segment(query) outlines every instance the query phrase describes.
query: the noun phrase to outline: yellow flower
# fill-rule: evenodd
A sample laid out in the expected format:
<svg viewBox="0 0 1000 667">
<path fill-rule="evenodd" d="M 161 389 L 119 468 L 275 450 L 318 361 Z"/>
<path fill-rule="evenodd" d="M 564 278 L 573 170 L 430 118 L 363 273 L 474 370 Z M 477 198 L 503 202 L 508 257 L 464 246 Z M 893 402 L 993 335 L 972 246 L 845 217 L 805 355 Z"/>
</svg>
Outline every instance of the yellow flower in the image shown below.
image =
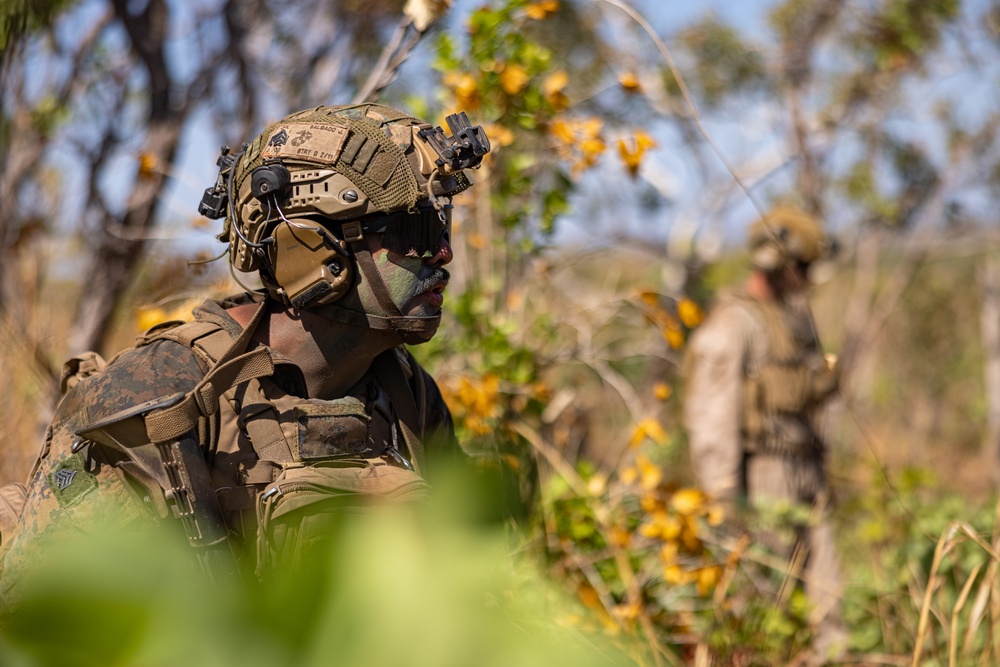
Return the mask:
<svg viewBox="0 0 1000 667">
<path fill-rule="evenodd" d="M 591 137 L 580 142 L 579 147 L 583 157 L 583 165 L 587 167 L 593 166 L 596 162 L 598 157 L 603 153 L 606 148 L 605 142 L 599 137 Z"/>
<path fill-rule="evenodd" d="M 660 382 L 655 384 L 653 388 L 653 395 L 659 400 L 664 401 L 670 398 L 672 394 L 672 389 L 668 384 Z"/>
<path fill-rule="evenodd" d="M 685 516 L 681 519 L 682 525 L 679 536 L 685 548 L 690 552 L 694 552 L 702 548 L 702 543 L 699 536 L 697 520 L 691 516 Z"/>
<path fill-rule="evenodd" d="M 557 119 L 551 123 L 550 128 L 551 134 L 563 144 L 566 145 L 572 145 L 575 139 L 572 126 L 569 122 L 559 119 Z"/>
<path fill-rule="evenodd" d="M 674 584 L 686 584 L 692 580 L 692 575 L 689 573 L 684 571 L 679 565 L 673 564 L 664 568 L 663 573 L 664 579 L 667 583 Z"/>
<path fill-rule="evenodd" d="M 619 75 L 618 79 L 619 83 L 626 92 L 631 93 L 641 92 L 641 85 L 637 75 L 633 72 L 626 72 Z"/>
<path fill-rule="evenodd" d="M 568 76 L 565 71 L 560 70 L 548 76 L 543 84 L 543 89 L 546 99 L 552 107 L 554 111 L 558 112 L 563 110 L 569 106 L 569 102 L 568 97 L 564 94 L 564 89 L 568 82 Z"/>
<path fill-rule="evenodd" d="M 722 575 L 722 570 L 718 565 L 713 565 L 701 568 L 695 572 L 697 592 L 701 595 L 708 595 L 721 579 Z"/>
<path fill-rule="evenodd" d="M 663 476 L 663 472 L 661 468 L 651 462 L 645 456 L 638 456 L 636 462 L 640 472 L 640 481 L 643 488 L 648 491 L 658 487 L 662 480 Z"/>
<path fill-rule="evenodd" d="M 658 524 L 660 535 L 665 542 L 674 542 L 681 534 L 683 527 L 683 522 L 675 515 L 664 513 Z"/>
<path fill-rule="evenodd" d="M 630 466 L 625 468 L 621 471 L 619 476 L 622 483 L 629 486 L 638 480 L 639 474 L 636 468 Z"/>
<path fill-rule="evenodd" d="M 660 527 L 657 521 L 655 520 L 641 524 L 638 531 L 642 536 L 650 538 L 657 538 L 660 534 Z"/>
<path fill-rule="evenodd" d="M 696 514 L 703 509 L 705 502 L 705 497 L 702 491 L 692 488 L 683 488 L 675 492 L 671 499 L 671 505 L 675 511 L 682 515 L 689 516 Z"/>
<path fill-rule="evenodd" d="M 484 124 L 484 129 L 490 141 L 492 147 L 502 147 L 511 145 L 515 139 L 514 133 L 508 128 L 502 125 L 494 124 Z"/>
<path fill-rule="evenodd" d="M 685 326 L 690 329 L 698 326 L 704 320 L 704 313 L 700 306 L 690 299 L 684 298 L 679 301 L 677 307 L 678 315 Z"/>
<path fill-rule="evenodd" d="M 155 154 L 148 152 L 144 152 L 140 154 L 139 163 L 139 177 L 146 179 L 153 177 L 157 172 L 159 165 L 159 160 Z"/>
<path fill-rule="evenodd" d="M 457 106 L 464 109 L 473 110 L 479 108 L 478 83 L 475 77 L 471 73 L 457 72 L 447 72 L 443 78 L 443 83 L 448 87 L 452 89 L 456 99 Z"/>
<path fill-rule="evenodd" d="M 630 448 L 634 448 L 641 444 L 648 438 L 661 445 L 667 444 L 668 440 L 668 436 L 663 428 L 657 420 L 650 418 L 642 421 L 636 425 L 629 443 Z"/>
<path fill-rule="evenodd" d="M 649 513 L 653 513 L 657 511 L 663 511 L 664 507 L 663 503 L 660 500 L 655 494 L 645 494 L 640 499 L 640 506 L 643 511 Z"/>
<path fill-rule="evenodd" d="M 530 18 L 537 20 L 542 20 L 546 18 L 557 11 L 559 7 L 558 0 L 542 0 L 533 3 L 525 8 L 525 14 Z"/>
<path fill-rule="evenodd" d="M 683 347 L 685 342 L 685 337 L 683 332 L 673 329 L 666 329 L 663 333 L 664 338 L 665 338 L 672 349 L 679 349 Z"/>
<path fill-rule="evenodd" d="M 561 91 L 565 88 L 568 83 L 568 76 L 566 72 L 562 70 L 558 70 L 548 76 L 543 84 L 543 91 L 548 96 Z"/>
<path fill-rule="evenodd" d="M 563 158 L 571 162 L 572 171 L 575 175 L 581 171 L 594 165 L 607 147 L 601 134 L 604 123 L 600 118 L 592 118 L 564 120 L 559 118 L 551 123 L 550 128 L 551 135 L 559 142 L 556 148 L 557 153 Z"/>
<path fill-rule="evenodd" d="M 709 506 L 706 519 L 709 526 L 715 527 L 721 525 L 725 517 L 725 511 L 721 505 L 714 504 L 714 505 Z"/>
<path fill-rule="evenodd" d="M 633 137 L 627 140 L 623 139 L 619 140 L 618 144 L 619 154 L 630 175 L 635 176 L 637 173 L 643 157 L 647 150 L 656 146 L 655 140 L 647 134 L 641 131 L 636 133 Z"/>
<path fill-rule="evenodd" d="M 514 95 L 522 91 L 529 81 L 529 77 L 526 71 L 518 65 L 514 64 L 507 64 L 504 68 L 499 77 L 501 86 L 508 95 Z"/>
</svg>

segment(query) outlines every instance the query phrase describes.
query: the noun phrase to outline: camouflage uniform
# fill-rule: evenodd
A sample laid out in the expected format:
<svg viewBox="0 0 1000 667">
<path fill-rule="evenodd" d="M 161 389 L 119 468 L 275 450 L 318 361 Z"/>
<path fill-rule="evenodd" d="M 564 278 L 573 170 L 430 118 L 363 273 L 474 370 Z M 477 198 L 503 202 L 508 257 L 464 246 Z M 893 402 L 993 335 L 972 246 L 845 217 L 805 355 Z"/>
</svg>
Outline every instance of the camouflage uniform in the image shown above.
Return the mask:
<svg viewBox="0 0 1000 667">
<path fill-rule="evenodd" d="M 802 576 L 812 607 L 811 619 L 827 642 L 842 642 L 843 634 L 839 619 L 840 571 L 827 512 L 828 495 L 824 465 L 826 447 L 816 425 L 819 410 L 837 388 L 837 373 L 825 361 L 804 293 L 777 299 L 760 299 L 741 290 L 723 293 L 690 341 L 686 359 L 684 417 L 692 462 L 700 486 L 738 513 L 744 503 L 757 508 L 798 505 L 812 515 L 790 540 L 757 524 L 753 514 L 747 516 L 756 539 L 790 562 L 794 576 Z"/>
</svg>

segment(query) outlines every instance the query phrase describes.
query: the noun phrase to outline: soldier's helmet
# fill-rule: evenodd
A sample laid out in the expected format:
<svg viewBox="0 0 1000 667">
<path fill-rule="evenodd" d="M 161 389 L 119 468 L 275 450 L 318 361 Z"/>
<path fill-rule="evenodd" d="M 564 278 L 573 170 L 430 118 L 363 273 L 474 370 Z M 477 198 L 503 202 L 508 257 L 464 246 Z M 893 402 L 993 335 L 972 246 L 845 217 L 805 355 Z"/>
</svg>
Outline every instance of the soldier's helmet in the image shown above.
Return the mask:
<svg viewBox="0 0 1000 667">
<path fill-rule="evenodd" d="M 226 218 L 219 240 L 230 243 L 229 256 L 232 266 L 242 272 L 258 271 L 270 295 L 294 307 L 305 308 L 334 303 L 351 288 L 359 243 L 366 232 L 382 234 L 383 246 L 404 253 L 433 254 L 450 227 L 450 198 L 471 185 L 463 170 L 478 166 L 490 145 L 480 126 L 471 127 L 464 113 L 447 117 L 452 136 L 401 111 L 378 103 L 342 106 L 322 106 L 294 113 L 271 125 L 234 156 L 225 147 L 219 160 L 220 174 L 216 186 L 207 190 L 198 211 L 209 217 Z"/>
<path fill-rule="evenodd" d="M 792 264 L 811 264 L 831 252 L 832 246 L 824 232 L 821 222 L 815 217 L 795 208 L 780 206 L 773 209 L 765 216 L 751 225 L 748 236 L 748 243 L 751 260 L 755 267 L 764 271 L 775 271 Z"/>
</svg>

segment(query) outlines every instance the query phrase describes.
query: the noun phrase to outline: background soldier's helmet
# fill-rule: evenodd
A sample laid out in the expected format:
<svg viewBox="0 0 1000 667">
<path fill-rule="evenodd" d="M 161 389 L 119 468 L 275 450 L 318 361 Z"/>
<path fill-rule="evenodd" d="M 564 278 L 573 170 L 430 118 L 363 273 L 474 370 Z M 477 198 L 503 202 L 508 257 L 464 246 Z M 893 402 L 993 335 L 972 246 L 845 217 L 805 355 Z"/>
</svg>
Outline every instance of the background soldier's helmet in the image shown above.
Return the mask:
<svg viewBox="0 0 1000 667">
<path fill-rule="evenodd" d="M 208 217 L 227 218 L 219 239 L 230 244 L 230 262 L 241 272 L 258 271 L 271 295 L 298 308 L 324 304 L 338 300 L 351 287 L 353 252 L 365 231 L 376 231 L 406 251 L 425 252 L 430 242 L 438 243 L 450 217 L 450 197 L 471 186 L 462 170 L 478 166 L 490 146 L 480 126 L 471 127 L 463 112 L 447 119 L 452 136 L 401 111 L 377 103 L 346 106 L 323 106 L 295 113 L 268 127 L 237 155 L 230 155 L 225 147 L 219 160 L 220 174 L 216 187 L 207 190 L 199 210 Z M 421 238 L 436 232 L 433 240 Z"/>
<path fill-rule="evenodd" d="M 766 271 L 773 271 L 794 263 L 810 264 L 826 255 L 832 247 L 824 233 L 821 222 L 816 218 L 800 210 L 789 207 L 776 207 L 750 227 L 748 243 L 752 262 L 756 268 Z"/>
</svg>

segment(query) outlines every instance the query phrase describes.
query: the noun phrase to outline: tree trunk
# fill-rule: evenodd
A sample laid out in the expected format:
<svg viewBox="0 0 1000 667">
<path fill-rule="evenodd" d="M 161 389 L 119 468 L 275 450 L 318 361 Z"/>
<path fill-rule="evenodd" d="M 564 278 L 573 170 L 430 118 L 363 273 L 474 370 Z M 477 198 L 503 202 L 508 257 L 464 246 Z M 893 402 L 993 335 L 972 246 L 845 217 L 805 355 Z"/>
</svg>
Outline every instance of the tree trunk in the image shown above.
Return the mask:
<svg viewBox="0 0 1000 667">
<path fill-rule="evenodd" d="M 1000 260 L 994 253 L 986 253 L 978 270 L 981 296 L 980 330 L 984 357 L 984 384 L 987 410 L 983 446 L 991 460 L 995 482 L 1000 483 Z"/>
<path fill-rule="evenodd" d="M 145 236 L 154 217 L 166 179 L 164 173 L 141 171 L 129 197 L 126 211 L 120 222 L 116 220 L 107 220 L 103 234 L 95 251 L 84 281 L 87 288 L 81 298 L 76 316 L 77 325 L 70 343 L 71 355 L 88 350 L 101 351 L 108 335 L 115 308 L 130 285 L 136 268 L 145 248 Z M 156 164 L 167 165 L 171 164 L 179 142 L 181 127 L 180 119 L 164 119 L 152 122 L 143 152 L 154 160 Z"/>
</svg>

